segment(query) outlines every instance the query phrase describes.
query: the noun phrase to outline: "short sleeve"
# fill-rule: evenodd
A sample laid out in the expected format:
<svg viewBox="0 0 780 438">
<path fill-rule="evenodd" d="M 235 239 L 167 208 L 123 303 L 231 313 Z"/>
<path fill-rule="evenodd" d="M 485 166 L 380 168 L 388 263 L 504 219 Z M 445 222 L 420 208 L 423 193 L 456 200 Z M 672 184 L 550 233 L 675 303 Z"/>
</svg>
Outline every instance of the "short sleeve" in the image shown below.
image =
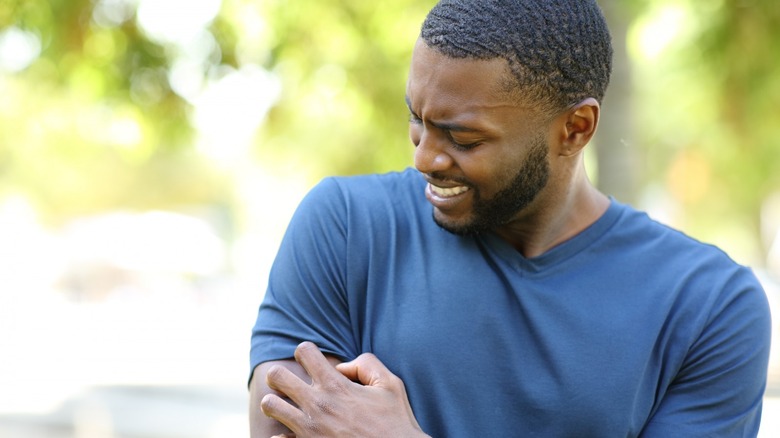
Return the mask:
<svg viewBox="0 0 780 438">
<path fill-rule="evenodd" d="M 250 376 L 256 366 L 265 361 L 292 358 L 296 345 L 305 340 L 314 342 L 325 352 L 345 359 L 355 356 L 355 345 L 350 328 L 345 282 L 347 229 L 346 224 L 346 203 L 337 182 L 332 179 L 325 179 L 308 193 L 296 210 L 286 232 L 270 272 L 268 286 L 252 332 L 250 356 Z"/>
<path fill-rule="evenodd" d="M 768 303 L 763 289 L 749 270 L 741 267 L 724 288 L 725 292 L 713 308 L 707 325 L 690 350 L 677 376 L 662 396 L 662 401 L 641 435 L 645 438 L 659 438 L 673 436 L 700 437 L 755 437 L 758 432 L 767 374 L 771 326 Z"/>
</svg>

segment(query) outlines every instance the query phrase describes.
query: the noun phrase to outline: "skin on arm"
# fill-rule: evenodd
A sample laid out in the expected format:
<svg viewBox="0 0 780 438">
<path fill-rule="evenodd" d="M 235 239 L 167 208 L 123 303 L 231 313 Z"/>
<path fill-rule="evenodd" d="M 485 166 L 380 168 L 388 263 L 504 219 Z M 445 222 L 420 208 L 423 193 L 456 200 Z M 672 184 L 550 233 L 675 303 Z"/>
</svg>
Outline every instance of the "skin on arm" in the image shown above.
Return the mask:
<svg viewBox="0 0 780 438">
<path fill-rule="evenodd" d="M 254 371 L 250 384 L 250 400 L 249 404 L 250 438 L 266 438 L 282 434 L 293 435 L 289 429 L 278 421 L 265 415 L 261 409 L 261 401 L 266 394 L 272 394 L 286 398 L 284 394 L 269 388 L 266 377 L 269 369 L 277 365 L 289 370 L 293 374 L 306 383 L 312 382 L 310 378 L 302 366 L 292 359 L 288 360 L 282 360 L 265 362 L 257 366 Z M 332 356 L 325 356 L 330 364 L 335 366 L 342 361 Z"/>
<path fill-rule="evenodd" d="M 411 409 L 403 382 L 393 374 L 373 354 L 364 354 L 352 361 L 334 366 L 333 358 L 326 358 L 316 346 L 309 342 L 304 342 L 296 348 L 295 357 L 297 362 L 311 379 L 302 378 L 285 362 L 268 365 L 266 374 L 267 391 L 260 401 L 262 412 L 286 426 L 297 438 L 318 437 L 374 437 L 401 436 L 405 437 L 426 436 L 420 428 Z M 267 424 L 253 420 L 253 438 L 283 433 L 290 434 L 283 429 L 261 429 Z M 279 394 L 285 394 L 293 403 L 286 402 Z M 252 406 L 256 406 L 257 397 L 253 395 Z"/>
</svg>

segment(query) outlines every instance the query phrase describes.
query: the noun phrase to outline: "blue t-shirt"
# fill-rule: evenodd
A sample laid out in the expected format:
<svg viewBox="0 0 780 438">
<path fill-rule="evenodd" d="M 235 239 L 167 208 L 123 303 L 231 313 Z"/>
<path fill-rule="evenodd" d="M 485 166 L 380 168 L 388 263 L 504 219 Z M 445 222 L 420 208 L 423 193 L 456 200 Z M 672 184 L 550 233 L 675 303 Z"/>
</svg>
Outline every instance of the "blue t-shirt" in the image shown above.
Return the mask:
<svg viewBox="0 0 780 438">
<path fill-rule="evenodd" d="M 304 199 L 292 220 L 271 271 L 268 288 L 252 336 L 251 369 L 265 361 L 291 358 L 300 341 L 313 340 L 322 350 L 348 361 L 364 352 L 372 352 L 405 383 L 412 408 L 424 432 L 436 437 L 514 436 L 533 437 L 740 437 L 757 435 L 768 360 L 770 323 L 767 300 L 755 276 L 716 248 L 698 242 L 614 200 L 600 219 L 576 236 L 540 256 L 527 259 L 494 234 L 458 237 L 438 227 L 432 219 L 432 207 L 424 197 L 424 179 L 412 168 L 406 172 L 324 180 Z"/>
</svg>

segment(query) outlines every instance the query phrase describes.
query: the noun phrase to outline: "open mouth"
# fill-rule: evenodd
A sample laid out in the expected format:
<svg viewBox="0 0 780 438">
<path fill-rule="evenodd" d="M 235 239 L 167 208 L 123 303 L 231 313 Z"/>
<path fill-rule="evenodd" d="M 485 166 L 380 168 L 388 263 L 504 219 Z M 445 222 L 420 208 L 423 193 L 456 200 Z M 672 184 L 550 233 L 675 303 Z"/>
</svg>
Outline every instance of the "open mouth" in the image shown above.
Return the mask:
<svg viewBox="0 0 780 438">
<path fill-rule="evenodd" d="M 459 195 L 468 191 L 469 187 L 464 186 L 446 187 L 442 187 L 429 183 L 430 190 L 432 194 L 438 197 L 443 198 L 451 198 Z"/>
</svg>

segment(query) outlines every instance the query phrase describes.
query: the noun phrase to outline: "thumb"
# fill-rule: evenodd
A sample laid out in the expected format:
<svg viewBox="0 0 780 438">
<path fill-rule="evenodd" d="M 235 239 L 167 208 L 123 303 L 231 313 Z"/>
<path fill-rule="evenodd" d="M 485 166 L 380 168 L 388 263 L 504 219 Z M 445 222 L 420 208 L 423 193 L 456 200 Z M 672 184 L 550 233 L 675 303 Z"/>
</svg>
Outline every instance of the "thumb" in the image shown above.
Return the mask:
<svg viewBox="0 0 780 438">
<path fill-rule="evenodd" d="M 349 379 L 368 386 L 383 386 L 382 383 L 387 383 L 391 377 L 395 377 L 375 355 L 371 353 L 363 353 L 354 360 L 336 365 L 336 369 Z"/>
</svg>

